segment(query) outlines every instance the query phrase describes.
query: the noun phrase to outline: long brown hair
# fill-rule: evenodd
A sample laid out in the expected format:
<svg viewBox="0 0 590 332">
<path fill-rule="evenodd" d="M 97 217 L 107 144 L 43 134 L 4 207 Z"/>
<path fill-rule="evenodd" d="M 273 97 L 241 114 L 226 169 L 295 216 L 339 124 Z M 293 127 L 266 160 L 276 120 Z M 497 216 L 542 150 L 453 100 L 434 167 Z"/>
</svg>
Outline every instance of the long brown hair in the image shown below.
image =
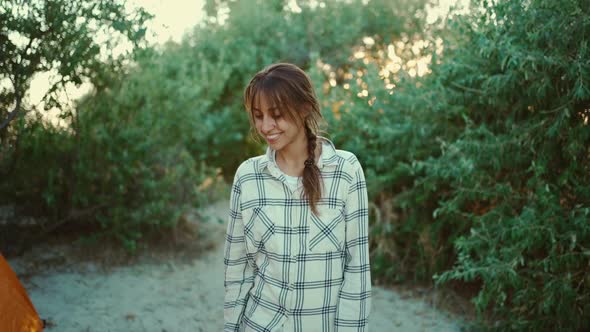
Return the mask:
<svg viewBox="0 0 590 332">
<path fill-rule="evenodd" d="M 258 97 L 262 94 L 272 103 L 280 108 L 281 112 L 285 112 L 289 119 L 295 123 L 303 123 L 308 144 L 307 145 L 308 158 L 304 162 L 303 178 L 304 196 L 308 201 L 313 213 L 317 215 L 317 204 L 322 194 L 320 171 L 315 162 L 315 153 L 317 142 L 317 136 L 320 131 L 320 124 L 325 124 L 322 117 L 318 100 L 309 77 L 304 71 L 295 65 L 287 63 L 278 63 L 269 66 L 260 71 L 251 79 L 244 92 L 244 103 L 249 115 L 251 127 L 255 128 L 252 110 Z M 305 114 L 302 110 L 306 110 Z"/>
</svg>

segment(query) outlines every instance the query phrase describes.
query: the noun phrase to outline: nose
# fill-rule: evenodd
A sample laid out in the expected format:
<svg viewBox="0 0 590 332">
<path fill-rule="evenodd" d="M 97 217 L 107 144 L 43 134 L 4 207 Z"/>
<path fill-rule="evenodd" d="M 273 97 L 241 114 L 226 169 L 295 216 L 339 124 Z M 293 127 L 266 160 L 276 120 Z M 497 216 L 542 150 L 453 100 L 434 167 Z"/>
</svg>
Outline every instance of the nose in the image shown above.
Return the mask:
<svg viewBox="0 0 590 332">
<path fill-rule="evenodd" d="M 264 116 L 262 122 L 261 130 L 263 134 L 267 134 L 269 133 L 275 128 L 276 124 L 275 120 L 272 117 L 268 116 Z"/>
</svg>

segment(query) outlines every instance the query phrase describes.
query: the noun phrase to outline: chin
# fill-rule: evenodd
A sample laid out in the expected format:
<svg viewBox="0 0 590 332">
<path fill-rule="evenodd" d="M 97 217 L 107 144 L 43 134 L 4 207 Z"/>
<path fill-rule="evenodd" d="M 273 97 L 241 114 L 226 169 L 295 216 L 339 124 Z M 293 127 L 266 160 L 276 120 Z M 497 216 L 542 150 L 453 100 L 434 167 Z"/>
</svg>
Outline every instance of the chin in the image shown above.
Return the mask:
<svg viewBox="0 0 590 332">
<path fill-rule="evenodd" d="M 269 144 L 270 147 L 276 151 L 280 151 L 280 150 L 285 147 L 284 146 L 283 144 L 279 144 L 273 143 L 275 144 Z"/>
</svg>

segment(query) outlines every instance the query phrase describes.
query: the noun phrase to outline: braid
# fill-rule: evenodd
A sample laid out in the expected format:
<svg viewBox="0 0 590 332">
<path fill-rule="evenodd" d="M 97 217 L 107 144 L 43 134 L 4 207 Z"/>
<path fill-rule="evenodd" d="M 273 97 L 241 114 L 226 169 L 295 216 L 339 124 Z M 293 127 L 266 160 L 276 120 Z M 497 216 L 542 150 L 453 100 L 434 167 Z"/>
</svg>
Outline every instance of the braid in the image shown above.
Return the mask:
<svg viewBox="0 0 590 332">
<path fill-rule="evenodd" d="M 315 165 L 315 153 L 317 137 L 312 132 L 308 125 L 306 123 L 305 127 L 305 131 L 308 143 L 307 148 L 308 146 L 308 157 L 306 160 L 306 167 L 312 166 Z"/>
<path fill-rule="evenodd" d="M 317 142 L 317 137 L 312 131 L 306 123 L 305 126 L 305 131 L 308 143 L 308 157 L 305 162 L 305 166 L 303 172 L 303 180 L 304 194 L 307 199 L 314 214 L 318 215 L 317 207 L 317 203 L 321 196 L 320 175 L 320 171 L 315 162 L 315 153 Z"/>
</svg>

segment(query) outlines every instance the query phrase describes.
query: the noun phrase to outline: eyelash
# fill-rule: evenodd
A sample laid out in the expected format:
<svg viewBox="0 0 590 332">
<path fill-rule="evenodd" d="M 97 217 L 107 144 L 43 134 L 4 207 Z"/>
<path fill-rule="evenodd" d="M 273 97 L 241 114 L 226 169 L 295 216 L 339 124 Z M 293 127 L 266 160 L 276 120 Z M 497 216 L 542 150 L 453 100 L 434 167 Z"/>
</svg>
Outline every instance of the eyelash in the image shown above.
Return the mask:
<svg viewBox="0 0 590 332">
<path fill-rule="evenodd" d="M 275 114 L 277 115 L 273 115 L 274 120 L 275 119 L 277 119 L 283 116 L 280 114 Z M 259 120 L 263 118 L 263 116 L 261 115 L 256 115 L 254 116 L 256 119 L 260 119 Z"/>
</svg>

